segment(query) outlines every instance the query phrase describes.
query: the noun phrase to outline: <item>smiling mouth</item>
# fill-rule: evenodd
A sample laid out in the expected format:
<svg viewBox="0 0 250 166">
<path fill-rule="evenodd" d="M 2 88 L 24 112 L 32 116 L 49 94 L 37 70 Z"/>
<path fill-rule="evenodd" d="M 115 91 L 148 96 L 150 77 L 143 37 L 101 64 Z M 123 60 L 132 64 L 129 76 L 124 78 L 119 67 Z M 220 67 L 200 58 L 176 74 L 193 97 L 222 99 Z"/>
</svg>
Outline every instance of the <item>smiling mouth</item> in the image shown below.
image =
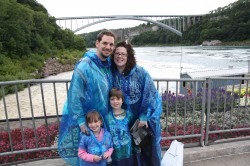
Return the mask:
<svg viewBox="0 0 250 166">
<path fill-rule="evenodd" d="M 108 53 L 112 52 L 112 51 L 108 49 L 104 49 L 103 51 L 106 52 L 110 52 Z"/>
<path fill-rule="evenodd" d="M 125 60 L 122 59 L 120 59 L 115 61 L 119 62 L 123 62 Z"/>
<path fill-rule="evenodd" d="M 112 52 L 108 51 L 104 51 L 105 53 L 110 54 Z"/>
</svg>

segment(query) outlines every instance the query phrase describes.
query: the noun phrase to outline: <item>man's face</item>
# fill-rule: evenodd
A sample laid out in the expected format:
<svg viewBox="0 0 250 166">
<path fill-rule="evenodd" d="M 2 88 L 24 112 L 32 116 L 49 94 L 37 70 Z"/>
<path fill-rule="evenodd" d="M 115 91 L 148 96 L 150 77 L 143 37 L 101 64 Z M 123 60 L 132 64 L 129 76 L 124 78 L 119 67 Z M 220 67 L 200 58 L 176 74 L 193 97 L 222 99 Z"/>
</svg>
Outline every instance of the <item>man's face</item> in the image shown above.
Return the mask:
<svg viewBox="0 0 250 166">
<path fill-rule="evenodd" d="M 97 40 L 96 42 L 97 54 L 99 58 L 103 61 L 104 61 L 109 57 L 112 52 L 114 48 L 114 38 L 112 36 L 108 36 L 104 35 L 102 38 L 102 40 L 100 41 Z"/>
</svg>

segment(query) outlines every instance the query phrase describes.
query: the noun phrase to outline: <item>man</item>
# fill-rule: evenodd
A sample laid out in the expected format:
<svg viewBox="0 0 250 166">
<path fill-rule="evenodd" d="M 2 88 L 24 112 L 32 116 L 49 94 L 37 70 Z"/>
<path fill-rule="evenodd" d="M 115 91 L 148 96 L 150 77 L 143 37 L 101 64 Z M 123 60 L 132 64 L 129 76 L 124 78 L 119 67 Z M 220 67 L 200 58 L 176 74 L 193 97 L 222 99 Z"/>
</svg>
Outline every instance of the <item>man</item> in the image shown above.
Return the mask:
<svg viewBox="0 0 250 166">
<path fill-rule="evenodd" d="M 96 52 L 92 52 L 90 51 L 85 54 L 83 58 L 79 61 L 74 70 L 70 86 L 68 93 L 68 98 L 64 106 L 63 113 L 61 121 L 58 145 L 58 150 L 60 155 L 68 164 L 73 165 L 79 165 L 79 161 L 77 155 L 79 136 L 80 130 L 84 133 L 88 134 L 85 122 L 85 116 L 88 111 L 94 109 L 100 112 L 103 117 L 108 111 L 108 103 L 109 99 L 108 95 L 109 91 L 112 87 L 113 80 L 112 75 L 110 68 L 111 63 L 109 57 L 113 50 L 116 36 L 112 32 L 108 31 L 103 31 L 98 34 L 96 42 Z"/>
</svg>

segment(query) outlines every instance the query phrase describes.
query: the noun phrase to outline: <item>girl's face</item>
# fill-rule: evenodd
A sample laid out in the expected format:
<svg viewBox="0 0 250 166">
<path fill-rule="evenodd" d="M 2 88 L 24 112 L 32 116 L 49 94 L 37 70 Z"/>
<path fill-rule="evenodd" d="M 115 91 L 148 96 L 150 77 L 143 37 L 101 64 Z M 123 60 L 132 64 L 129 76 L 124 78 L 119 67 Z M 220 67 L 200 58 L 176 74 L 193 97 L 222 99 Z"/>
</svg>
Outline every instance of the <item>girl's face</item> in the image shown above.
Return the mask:
<svg viewBox="0 0 250 166">
<path fill-rule="evenodd" d="M 98 121 L 93 121 L 88 123 L 88 127 L 95 133 L 99 133 L 101 128 L 102 123 L 101 120 L 96 120 Z"/>
<path fill-rule="evenodd" d="M 110 99 L 110 104 L 115 112 L 115 110 L 120 110 L 123 102 L 122 98 L 119 98 L 115 96 L 111 96 Z"/>
<path fill-rule="evenodd" d="M 127 61 L 128 57 L 127 59 L 128 56 L 126 48 L 122 47 L 117 47 L 115 52 L 114 55 L 114 61 L 118 68 L 122 68 L 125 69 Z"/>
</svg>

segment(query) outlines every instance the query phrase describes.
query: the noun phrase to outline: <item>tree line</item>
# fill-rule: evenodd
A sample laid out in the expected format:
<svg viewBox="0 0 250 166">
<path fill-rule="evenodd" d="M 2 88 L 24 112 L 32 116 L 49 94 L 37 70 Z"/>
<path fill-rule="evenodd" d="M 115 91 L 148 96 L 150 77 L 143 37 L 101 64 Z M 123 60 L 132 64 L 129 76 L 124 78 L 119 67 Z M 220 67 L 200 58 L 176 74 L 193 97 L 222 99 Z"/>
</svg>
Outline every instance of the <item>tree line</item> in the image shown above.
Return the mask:
<svg viewBox="0 0 250 166">
<path fill-rule="evenodd" d="M 227 44 L 236 44 L 238 43 L 250 45 L 250 0 L 239 0 L 233 3 L 232 3 L 227 6 L 218 8 L 214 10 L 203 16 L 201 21 L 193 25 L 186 30 L 181 37 L 168 30 L 159 27 L 159 30 L 155 31 L 148 31 L 140 33 L 139 35 L 132 38 L 131 43 L 135 46 L 144 46 L 151 45 L 149 46 L 158 45 L 200 45 L 204 41 L 215 40 L 219 40 Z M 87 34 L 83 34 L 87 44 L 90 47 L 94 47 L 94 44 L 92 40 L 99 31 L 93 32 Z M 145 25 L 149 26 L 149 23 L 145 24 L 138 25 L 138 29 L 142 29 Z M 132 32 L 135 29 L 129 28 Z M 151 27 L 154 26 L 150 22 Z M 172 20 L 165 21 L 167 22 Z"/>
<path fill-rule="evenodd" d="M 233 3 L 232 3 L 225 7 L 216 9 L 217 10 L 212 11 L 203 18 L 201 22 L 196 25 L 191 27 L 188 31 L 183 34 L 183 41 L 189 43 L 200 43 L 205 40 L 220 40 L 224 42 L 245 41 L 250 40 L 250 0 L 239 0 Z"/>
<path fill-rule="evenodd" d="M 73 63 L 72 59 L 83 56 L 81 55 L 86 49 L 86 45 L 83 37 L 76 35 L 71 31 L 67 29 L 63 31 L 56 23 L 56 19 L 48 14 L 47 10 L 35 0 L 0 0 L 0 58 L 0 81 L 15 80 L 35 78 L 39 78 L 39 71 L 44 65 L 45 60 L 50 57 L 54 57 L 59 59 L 59 61 L 67 63 Z"/>
<path fill-rule="evenodd" d="M 83 52 L 86 51 L 86 47 L 95 47 L 95 43 L 96 35 L 101 31 L 92 32 L 87 34 L 75 35 L 70 29 L 62 30 L 56 23 L 56 19 L 48 14 L 47 10 L 35 0 L 1 0 L 0 5 L 0 81 L 17 80 L 35 78 L 40 78 L 39 71 L 44 65 L 45 60 L 50 57 L 56 57 L 60 63 L 73 63 L 82 56 Z M 183 36 L 181 37 L 167 30 L 161 28 L 156 31 L 148 31 L 140 33 L 140 35 L 134 37 L 131 43 L 136 46 L 159 45 L 178 45 L 182 44 L 189 45 L 195 45 L 200 44 L 206 40 L 220 40 L 223 42 L 234 42 L 245 41 L 250 44 L 250 0 L 239 0 L 224 7 L 216 9 L 203 17 L 201 21 L 190 27 L 187 31 L 183 32 Z M 144 28 L 152 25 L 148 23 L 137 26 L 139 28 Z"/>
<path fill-rule="evenodd" d="M 201 21 L 195 24 L 185 31 L 184 30 L 182 38 L 167 30 L 161 28 L 160 30 L 155 32 L 149 31 L 141 34 L 133 38 L 132 44 L 140 46 L 146 45 L 151 44 L 149 45 L 162 44 L 175 44 L 196 45 L 200 45 L 203 41 L 210 40 L 220 40 L 223 42 L 243 42 L 250 44 L 250 0 L 239 0 L 233 3 L 232 3 L 227 6 L 218 8 L 212 11 L 204 16 Z"/>
</svg>

